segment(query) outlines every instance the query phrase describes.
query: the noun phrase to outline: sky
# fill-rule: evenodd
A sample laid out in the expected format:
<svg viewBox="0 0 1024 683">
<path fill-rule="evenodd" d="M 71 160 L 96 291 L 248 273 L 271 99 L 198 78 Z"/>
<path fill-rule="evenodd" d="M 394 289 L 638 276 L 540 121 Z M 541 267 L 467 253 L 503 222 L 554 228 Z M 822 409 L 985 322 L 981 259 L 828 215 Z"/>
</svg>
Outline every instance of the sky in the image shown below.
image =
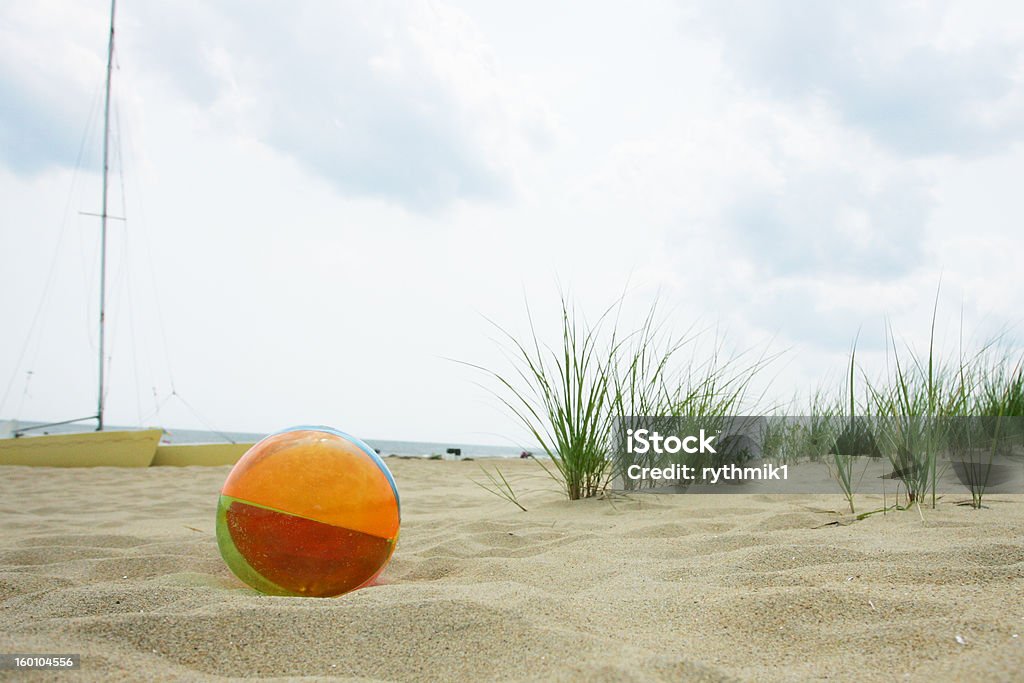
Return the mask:
<svg viewBox="0 0 1024 683">
<path fill-rule="evenodd" d="M 900 346 L 925 347 L 936 293 L 939 348 L 947 352 L 1002 334 L 1007 348 L 1021 349 L 1021 266 L 1024 160 L 1024 7 L 1014 2 L 665 1 L 634 4 L 583 2 L 158 2 L 121 0 L 116 21 L 111 209 L 108 268 L 108 423 L 266 432 L 297 424 L 328 424 L 366 438 L 510 444 L 529 440 L 496 396 L 487 375 L 457 361 L 508 371 L 497 325 L 519 338 L 529 333 L 527 305 L 542 340 L 558 343 L 560 295 L 592 320 L 621 297 L 623 329 L 638 324 L 655 300 L 668 330 L 701 334 L 690 348 L 698 360 L 719 342 L 730 354 L 779 355 L 762 377 L 769 397 L 792 397 L 841 378 L 854 337 L 866 372 L 884 368 L 888 324 Z M 99 242 L 99 210 L 103 84 L 110 5 L 92 0 L 11 0 L 0 5 L 0 281 L 5 296 L 0 351 L 0 417 L 55 421 L 95 412 Z"/>
</svg>

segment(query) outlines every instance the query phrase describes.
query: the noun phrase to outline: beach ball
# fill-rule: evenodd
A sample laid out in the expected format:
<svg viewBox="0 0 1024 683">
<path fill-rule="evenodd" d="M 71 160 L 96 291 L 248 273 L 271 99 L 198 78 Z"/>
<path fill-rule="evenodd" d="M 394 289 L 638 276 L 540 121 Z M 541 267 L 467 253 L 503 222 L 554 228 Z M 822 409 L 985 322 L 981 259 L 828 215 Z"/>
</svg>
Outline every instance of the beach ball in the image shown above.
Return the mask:
<svg viewBox="0 0 1024 683">
<path fill-rule="evenodd" d="M 358 439 L 328 427 L 297 427 L 273 434 L 251 447 L 234 466 L 221 490 L 216 521 L 217 540 L 223 558 L 235 575 L 255 589 L 273 595 L 331 597 L 369 585 L 383 570 L 392 555 L 399 532 L 400 506 L 396 485 L 384 462 L 371 448 Z"/>
</svg>

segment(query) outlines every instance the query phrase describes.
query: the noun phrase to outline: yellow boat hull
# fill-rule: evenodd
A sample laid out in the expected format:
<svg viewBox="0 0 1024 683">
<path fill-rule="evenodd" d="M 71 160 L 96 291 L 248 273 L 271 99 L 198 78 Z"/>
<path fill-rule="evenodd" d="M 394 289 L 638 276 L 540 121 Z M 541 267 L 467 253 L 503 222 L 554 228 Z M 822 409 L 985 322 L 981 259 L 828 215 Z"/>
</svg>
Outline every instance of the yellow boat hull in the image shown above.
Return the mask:
<svg viewBox="0 0 1024 683">
<path fill-rule="evenodd" d="M 211 444 L 158 445 L 152 466 L 218 466 L 235 464 L 248 449 L 252 447 L 253 443 L 219 443 Z"/>
<path fill-rule="evenodd" d="M 159 441 L 163 434 L 161 429 L 127 430 L 57 434 L 0 439 L 0 465 L 42 466 L 53 467 L 97 467 L 102 466 L 125 467 L 149 467 L 153 462 Z"/>
</svg>

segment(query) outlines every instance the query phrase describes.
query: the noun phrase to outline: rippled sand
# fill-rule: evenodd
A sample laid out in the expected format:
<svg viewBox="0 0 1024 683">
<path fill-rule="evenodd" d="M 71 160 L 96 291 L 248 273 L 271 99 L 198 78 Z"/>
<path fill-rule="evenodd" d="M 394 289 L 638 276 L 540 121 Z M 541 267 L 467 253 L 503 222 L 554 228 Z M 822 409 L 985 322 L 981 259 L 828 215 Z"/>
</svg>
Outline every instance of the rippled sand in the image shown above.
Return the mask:
<svg viewBox="0 0 1024 683">
<path fill-rule="evenodd" d="M 334 677 L 356 680 L 911 680 L 1022 680 L 1024 668 L 1024 496 L 991 496 L 982 511 L 955 505 L 966 496 L 947 496 L 933 509 L 881 514 L 857 522 L 839 513 L 846 503 L 838 496 L 679 495 L 623 497 L 568 503 L 534 462 L 501 463 L 529 511 L 524 513 L 472 483 L 481 479 L 479 463 L 388 459 L 402 495 L 403 523 L 399 546 L 382 584 L 334 600 L 260 596 L 236 580 L 219 558 L 213 527 L 217 494 L 229 468 L 56 469 L 0 467 L 0 653 L 82 653 L 82 668 L 74 680 Z M 880 508 L 881 497 L 860 496 L 860 509 Z M 53 673 L 38 673 L 26 679 L 51 680 Z"/>
</svg>

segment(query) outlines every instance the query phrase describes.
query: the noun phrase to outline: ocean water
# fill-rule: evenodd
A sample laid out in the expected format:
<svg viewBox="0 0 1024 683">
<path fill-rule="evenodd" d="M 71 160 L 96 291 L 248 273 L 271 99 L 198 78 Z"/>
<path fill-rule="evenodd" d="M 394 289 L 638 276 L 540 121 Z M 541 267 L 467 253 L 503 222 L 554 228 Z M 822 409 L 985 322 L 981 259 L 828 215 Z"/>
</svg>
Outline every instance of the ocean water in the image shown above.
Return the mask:
<svg viewBox="0 0 1024 683">
<path fill-rule="evenodd" d="M 433 455 L 445 455 L 448 448 L 461 448 L 461 457 L 488 458 L 504 458 L 511 457 L 518 458 L 523 449 L 515 446 L 500 446 L 462 443 L 463 442 L 421 442 L 368 438 L 359 437 L 370 446 L 380 451 L 381 455 L 399 455 L 425 457 Z M 178 430 L 168 429 L 165 438 L 169 443 L 201 443 L 231 441 L 239 442 L 258 441 L 268 434 L 263 434 L 238 432 L 220 433 L 197 430 Z M 535 452 L 541 449 L 528 449 Z"/>
<path fill-rule="evenodd" d="M 459 442 L 420 442 L 382 439 L 364 438 L 365 442 L 385 456 L 391 455 L 425 457 L 436 455 L 445 455 L 448 448 L 461 448 L 461 457 L 484 458 L 518 458 L 523 449 L 517 446 L 502 446 L 471 444 Z M 265 437 L 268 433 L 230 432 L 221 432 L 201 430 L 165 428 L 165 434 L 162 441 L 171 444 L 245 442 L 255 442 Z M 60 425 L 33 431 L 29 434 L 62 433 L 90 431 L 92 427 L 86 424 Z M 22 421 L 14 424 L 10 421 L 0 420 L 0 438 L 15 429 L 38 425 L 43 423 L 30 421 Z M 130 427 L 110 426 L 109 429 L 134 429 Z M 536 454 L 541 451 L 537 447 L 528 449 Z"/>
</svg>

